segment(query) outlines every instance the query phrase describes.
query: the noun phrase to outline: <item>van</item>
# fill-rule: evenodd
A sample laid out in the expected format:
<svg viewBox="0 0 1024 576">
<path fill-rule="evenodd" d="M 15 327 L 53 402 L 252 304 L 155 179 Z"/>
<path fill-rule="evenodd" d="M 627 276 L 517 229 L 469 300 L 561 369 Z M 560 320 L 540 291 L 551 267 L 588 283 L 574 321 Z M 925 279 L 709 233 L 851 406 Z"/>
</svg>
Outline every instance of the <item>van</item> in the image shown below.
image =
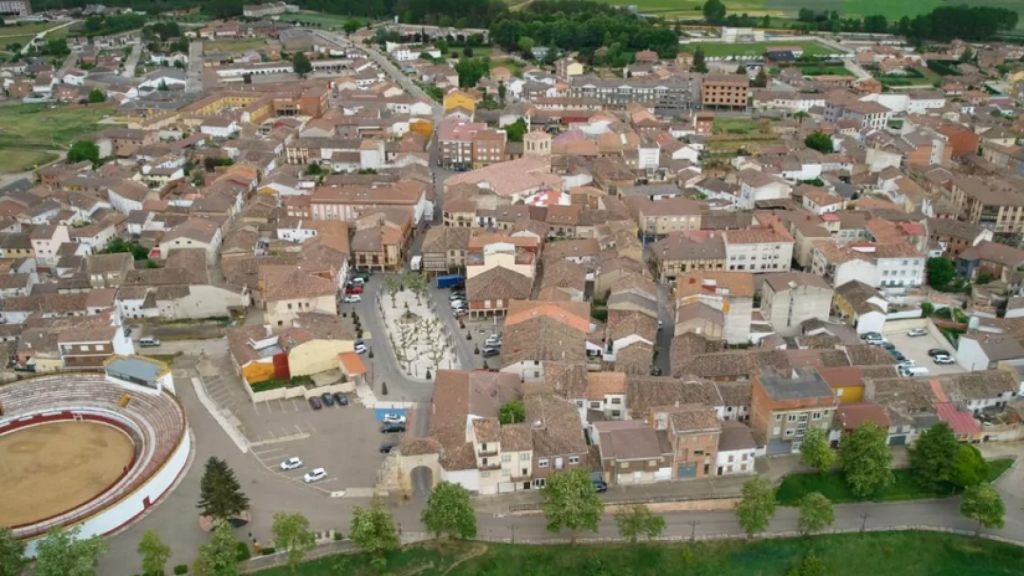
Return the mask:
<svg viewBox="0 0 1024 576">
<path fill-rule="evenodd" d="M 899 369 L 900 375 L 906 377 L 915 377 L 928 376 L 930 373 L 928 369 L 924 367 L 912 366 L 904 366 Z"/>
<path fill-rule="evenodd" d="M 158 339 L 150 337 L 143 337 L 145 338 L 140 338 L 139 343 L 140 347 L 155 347 L 160 346 L 160 342 Z"/>
</svg>

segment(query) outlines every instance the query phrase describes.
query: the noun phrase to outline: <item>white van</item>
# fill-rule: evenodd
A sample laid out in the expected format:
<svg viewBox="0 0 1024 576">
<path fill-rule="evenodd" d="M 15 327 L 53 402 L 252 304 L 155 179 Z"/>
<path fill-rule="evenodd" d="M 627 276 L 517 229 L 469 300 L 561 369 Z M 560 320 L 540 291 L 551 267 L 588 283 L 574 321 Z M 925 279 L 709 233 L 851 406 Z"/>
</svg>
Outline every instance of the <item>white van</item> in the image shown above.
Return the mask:
<svg viewBox="0 0 1024 576">
<path fill-rule="evenodd" d="M 155 347 L 160 346 L 160 342 L 158 339 L 150 337 L 144 337 L 139 340 L 140 347 Z"/>
<path fill-rule="evenodd" d="M 899 370 L 900 375 L 906 377 L 915 377 L 928 376 L 930 373 L 928 369 L 924 367 L 912 366 L 901 366 Z"/>
</svg>

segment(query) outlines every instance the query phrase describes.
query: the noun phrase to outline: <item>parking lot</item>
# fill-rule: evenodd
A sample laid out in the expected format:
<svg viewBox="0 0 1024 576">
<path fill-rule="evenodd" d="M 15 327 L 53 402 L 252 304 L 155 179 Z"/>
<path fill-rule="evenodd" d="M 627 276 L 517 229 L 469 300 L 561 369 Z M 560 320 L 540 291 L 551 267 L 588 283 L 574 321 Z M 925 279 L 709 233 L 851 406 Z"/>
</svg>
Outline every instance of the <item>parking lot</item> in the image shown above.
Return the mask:
<svg viewBox="0 0 1024 576">
<path fill-rule="evenodd" d="M 927 354 L 930 349 L 944 349 L 955 359 L 955 349 L 948 341 L 936 339 L 930 332 L 923 336 L 911 337 L 907 335 L 908 329 L 897 330 L 887 331 L 884 335 L 905 357 L 914 361 L 916 365 L 927 369 L 931 375 L 961 373 L 965 371 L 958 364 L 942 365 L 934 363 L 932 358 Z"/>
<path fill-rule="evenodd" d="M 471 368 L 482 368 L 486 360 L 487 367 L 493 369 L 501 368 L 501 354 L 485 358 L 483 354 L 486 339 L 493 334 L 501 334 L 503 329 L 504 317 L 473 318 L 468 314 L 461 316 L 465 328 L 460 328 L 459 320 L 451 309 L 449 297 L 452 292 L 448 289 L 439 289 L 432 287 L 430 291 L 437 304 L 438 314 L 459 336 L 457 343 L 462 361 L 464 366 Z M 472 336 L 472 340 L 465 339 L 468 331 Z M 474 354 L 475 349 L 479 349 L 480 354 Z"/>
</svg>

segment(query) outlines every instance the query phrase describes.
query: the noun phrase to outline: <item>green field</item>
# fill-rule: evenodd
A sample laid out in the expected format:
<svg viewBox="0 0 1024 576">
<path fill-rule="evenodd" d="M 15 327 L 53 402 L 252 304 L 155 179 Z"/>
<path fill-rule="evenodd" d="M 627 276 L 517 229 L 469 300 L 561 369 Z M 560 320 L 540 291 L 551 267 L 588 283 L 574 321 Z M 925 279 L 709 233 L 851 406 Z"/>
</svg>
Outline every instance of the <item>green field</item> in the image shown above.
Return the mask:
<svg viewBox="0 0 1024 576">
<path fill-rule="evenodd" d="M 362 22 L 366 22 L 363 18 L 332 14 L 318 13 L 301 13 L 280 14 L 279 20 L 287 22 L 295 22 L 315 24 L 319 25 L 325 28 L 336 28 L 341 29 L 348 20 L 354 18 Z"/>
<path fill-rule="evenodd" d="M 786 506 L 797 506 L 805 494 L 813 492 L 821 492 L 834 503 L 846 503 L 862 501 L 850 492 L 841 472 L 831 472 L 824 474 L 811 473 L 803 474 L 792 474 L 785 477 L 777 492 L 777 499 L 780 504 Z M 948 485 L 935 490 L 923 489 L 914 479 L 910 469 L 896 469 L 894 471 L 895 483 L 869 500 L 876 501 L 898 501 L 948 497 L 953 495 L 953 485 Z M 1013 463 L 1012 459 L 1007 458 L 989 461 L 989 480 L 994 481 L 1006 471 Z"/>
<path fill-rule="evenodd" d="M 50 150 L 68 147 L 73 139 L 83 134 L 98 131 L 101 127 L 98 122 L 112 113 L 113 109 L 110 104 L 85 106 L 56 106 L 50 109 L 49 105 L 33 104 L 21 104 L 0 107 L 0 149 L 18 149 Z"/>
<path fill-rule="evenodd" d="M 401 576 L 615 576 L 783 576 L 791 574 L 804 557 L 813 554 L 823 562 L 827 576 L 963 576 L 967 575 L 1002 576 L 1019 575 L 1024 557 L 1024 550 L 1009 544 L 948 534 L 924 532 L 870 532 L 865 534 L 800 538 L 663 545 L 650 544 L 587 546 L 554 545 L 538 546 L 463 542 L 414 546 L 386 554 L 387 570 L 378 570 L 370 567 L 370 556 L 365 554 L 327 557 L 303 564 L 296 572 L 302 576 L 374 576 L 385 573 Z M 290 576 L 294 574 L 285 566 L 254 573 L 263 576 Z"/>
<path fill-rule="evenodd" d="M 4 26 L 0 27 L 0 48 L 16 43 L 23 46 L 35 38 L 37 34 L 43 31 L 54 27 L 58 25 L 53 23 L 45 23 L 41 24 L 34 24 L 19 26 Z M 49 39 L 57 39 L 66 37 L 68 33 L 68 26 L 54 31 L 46 36 Z"/>
<path fill-rule="evenodd" d="M 766 50 L 771 47 L 792 46 L 797 46 L 803 49 L 806 56 L 825 56 L 837 53 L 835 50 L 813 41 L 791 41 L 779 40 L 781 41 L 746 43 L 702 42 L 682 45 L 684 51 L 695 52 L 698 46 L 702 48 L 707 57 L 758 57 L 763 56 Z"/>
<path fill-rule="evenodd" d="M 265 39 L 259 38 L 247 38 L 243 39 L 232 39 L 224 40 L 204 41 L 203 44 L 204 55 L 222 55 L 239 54 L 251 50 L 259 50 L 266 47 L 266 43 Z"/>
<path fill-rule="evenodd" d="M 30 170 L 54 160 L 59 157 L 55 154 L 43 151 L 29 150 L 17 150 L 5 149 L 0 151 L 0 173 L 16 173 Z"/>
</svg>

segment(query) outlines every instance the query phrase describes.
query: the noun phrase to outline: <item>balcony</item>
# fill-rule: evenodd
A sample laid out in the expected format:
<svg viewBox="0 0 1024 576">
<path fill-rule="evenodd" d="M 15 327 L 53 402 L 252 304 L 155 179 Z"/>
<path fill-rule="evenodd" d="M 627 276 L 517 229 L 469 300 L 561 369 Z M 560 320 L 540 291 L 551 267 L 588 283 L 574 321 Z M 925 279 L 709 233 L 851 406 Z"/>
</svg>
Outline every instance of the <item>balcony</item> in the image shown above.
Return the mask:
<svg viewBox="0 0 1024 576">
<path fill-rule="evenodd" d="M 501 468 L 501 464 L 500 461 L 494 461 L 492 462 L 488 462 L 482 463 L 477 467 L 481 470 L 496 470 Z"/>
</svg>

